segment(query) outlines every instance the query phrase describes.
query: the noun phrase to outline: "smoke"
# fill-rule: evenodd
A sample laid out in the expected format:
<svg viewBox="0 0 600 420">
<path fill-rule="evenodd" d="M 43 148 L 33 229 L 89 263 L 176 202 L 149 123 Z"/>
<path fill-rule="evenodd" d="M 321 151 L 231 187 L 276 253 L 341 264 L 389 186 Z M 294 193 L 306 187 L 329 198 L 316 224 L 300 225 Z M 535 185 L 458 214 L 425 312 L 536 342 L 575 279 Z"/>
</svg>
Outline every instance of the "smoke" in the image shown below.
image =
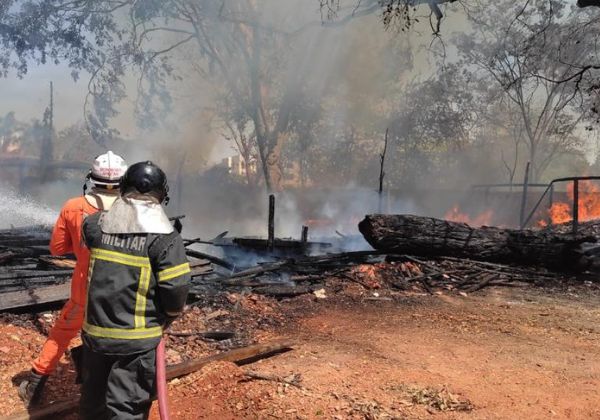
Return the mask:
<svg viewBox="0 0 600 420">
<path fill-rule="evenodd" d="M 122 112 L 113 122 L 125 140 L 118 150 L 129 163 L 149 159 L 163 167 L 169 176 L 171 191 L 170 215 L 186 214 L 184 235 L 209 239 L 227 230 L 230 236 L 267 236 L 268 198 L 263 186 L 244 186 L 244 178 L 209 172 L 222 156 L 237 154 L 223 119 L 250 119 L 249 73 L 261 72 L 266 101 L 263 111 L 274 125 L 277 121 L 286 91 L 292 91 L 289 137 L 283 147 L 283 162 L 286 190 L 276 196 L 276 237 L 299 239 L 302 225 L 309 226 L 309 240 L 333 242 L 337 249 L 364 249 L 368 247 L 357 230 L 357 223 L 368 213 L 409 213 L 440 217 L 456 202 L 473 200 L 468 188 L 472 183 L 506 182 L 505 166 L 514 166 L 508 136 L 494 126 L 464 135 L 470 140 L 479 135 L 478 147 L 456 150 L 443 145 L 450 132 L 443 129 L 431 135 L 428 126 L 411 127 L 417 116 L 401 120 L 397 115 L 415 108 L 418 101 L 430 101 L 419 109 L 438 115 L 435 101 L 418 96 L 427 90 L 414 89 L 436 73 L 436 64 L 429 46 L 433 42 L 426 18 L 409 33 L 385 32 L 378 14 L 349 20 L 343 24 L 323 24 L 317 0 L 263 0 L 247 2 L 258 6 L 253 16 L 236 13 L 235 5 L 246 4 L 243 0 L 212 3 L 232 20 L 257 19 L 256 25 L 263 28 L 261 65 L 249 64 L 253 49 L 230 55 L 226 64 L 231 79 L 225 84 L 216 61 L 207 58 L 206 45 L 187 44 L 169 56 L 169 67 L 177 77 L 165 81 L 169 98 L 162 111 L 136 126 L 135 109 L 139 75 L 131 73 L 125 79 L 128 98 L 117 108 Z M 57 210 L 67 198 L 81 194 L 82 173 L 69 180 L 58 180 L 29 188 L 30 198 L 8 190 L 2 207 L 8 216 L 3 224 L 53 223 Z M 56 118 L 59 129 L 79 121 L 87 88 L 85 83 L 70 84 L 67 70 L 54 68 Z M 34 110 L 27 107 L 36 78 L 26 78 L 27 91 L 12 87 L 0 103 L 0 115 L 15 108 L 20 119 L 40 118 L 47 101 L 48 78 L 40 80 Z M 232 36 L 230 21 L 209 28 L 212 42 L 226 54 L 247 40 Z M 449 34 L 468 29 L 464 13 L 448 13 L 442 28 L 450 60 L 456 53 Z M 391 136 L 386 158 L 383 197 L 377 193 L 383 137 L 388 126 L 399 135 Z M 172 44 L 181 35 L 174 31 L 164 35 L 155 31 L 150 45 L 155 51 Z M 523 178 L 525 149 L 521 146 L 513 175 L 515 182 Z M 94 156 L 86 151 L 76 155 L 80 161 Z M 0 80 L 0 88 L 14 84 L 15 80 Z M 247 137 L 253 134 L 252 124 L 248 122 Z M 78 144 L 69 145 L 69 149 L 85 148 Z M 43 65 L 32 73 L 39 76 Z M 255 177 L 263 178 L 260 167 Z M 348 1 L 345 6 L 356 4 L 356 0 Z M 28 208 L 23 217 L 21 207 Z"/>
</svg>

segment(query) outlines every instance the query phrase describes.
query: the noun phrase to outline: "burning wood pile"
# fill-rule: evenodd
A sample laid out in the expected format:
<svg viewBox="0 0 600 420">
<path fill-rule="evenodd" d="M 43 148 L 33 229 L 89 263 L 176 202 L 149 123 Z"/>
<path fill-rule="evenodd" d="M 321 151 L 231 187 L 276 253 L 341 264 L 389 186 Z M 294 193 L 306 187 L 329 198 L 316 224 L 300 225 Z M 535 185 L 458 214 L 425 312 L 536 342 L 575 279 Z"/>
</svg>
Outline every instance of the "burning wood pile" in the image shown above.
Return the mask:
<svg viewBox="0 0 600 420">
<path fill-rule="evenodd" d="M 218 280 L 218 284 L 230 288 L 249 289 L 254 293 L 262 294 L 280 298 L 312 293 L 318 297 L 325 297 L 327 293 L 336 292 L 342 289 L 345 283 L 359 284 L 363 289 L 374 291 L 374 296 L 385 300 L 384 295 L 396 291 L 414 291 L 432 294 L 443 292 L 471 293 L 489 286 L 522 286 L 530 284 L 541 285 L 560 278 L 559 274 L 546 270 L 535 270 L 507 265 L 477 261 L 464 258 L 442 257 L 426 260 L 411 255 L 367 251 L 347 253 L 333 254 L 326 256 L 284 261 L 265 265 L 238 273 L 227 278 Z"/>
<path fill-rule="evenodd" d="M 545 284 L 552 280 L 561 280 L 565 271 L 595 269 L 595 243 L 600 231 L 600 224 L 586 223 L 577 235 L 561 230 L 513 230 L 490 227 L 474 228 L 465 224 L 408 215 L 368 215 L 359 225 L 359 229 L 375 250 L 308 255 L 315 247 L 288 247 L 288 242 L 280 240 L 251 243 L 254 248 L 264 245 L 260 253 L 262 261 L 249 266 L 241 266 L 229 259 L 230 252 L 221 257 L 189 248 L 201 240 L 185 240 L 192 267 L 192 296 L 225 291 L 260 294 L 277 298 L 287 298 L 311 293 L 320 298 L 339 292 L 347 285 L 352 284 L 373 292 L 371 298 L 383 297 L 397 291 L 419 291 L 425 293 L 471 293 L 488 286 L 520 286 L 528 284 Z M 48 256 L 49 229 L 38 227 L 0 231 L 0 311 L 66 300 L 69 294 L 69 278 L 75 261 Z M 239 247 L 248 253 L 248 243 L 221 235 L 207 243 L 229 250 Z M 276 248 L 279 243 L 285 244 L 285 253 Z M 315 242 L 320 248 L 326 243 Z"/>
<path fill-rule="evenodd" d="M 596 239 L 591 224 L 579 234 L 534 230 L 511 230 L 489 227 L 478 229 L 459 223 L 408 215 L 369 215 L 358 225 L 361 232 L 375 250 L 280 259 L 233 273 L 206 279 L 193 290 L 198 293 L 209 284 L 211 288 L 225 287 L 251 290 L 255 293 L 279 297 L 290 297 L 311 292 L 320 298 L 327 292 L 340 290 L 341 283 L 348 282 L 359 284 L 365 289 L 406 290 L 422 289 L 428 293 L 435 293 L 443 290 L 468 293 L 490 286 L 518 286 L 528 284 L 544 284 L 551 280 L 559 280 L 565 271 L 592 268 L 594 260 L 592 253 Z"/>
</svg>

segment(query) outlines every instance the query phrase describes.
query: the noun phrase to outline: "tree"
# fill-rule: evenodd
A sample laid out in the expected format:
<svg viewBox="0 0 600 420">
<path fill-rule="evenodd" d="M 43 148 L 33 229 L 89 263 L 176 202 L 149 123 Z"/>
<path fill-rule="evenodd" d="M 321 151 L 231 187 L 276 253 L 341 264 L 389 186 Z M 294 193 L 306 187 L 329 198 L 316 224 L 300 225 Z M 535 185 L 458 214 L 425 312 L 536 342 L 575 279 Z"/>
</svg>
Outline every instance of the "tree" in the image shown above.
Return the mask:
<svg viewBox="0 0 600 420">
<path fill-rule="evenodd" d="M 106 152 L 106 148 L 101 146 L 93 140 L 84 123 L 78 122 L 59 131 L 56 136 L 55 147 L 56 158 L 60 160 L 86 162 L 92 162 L 95 156 Z M 108 146 L 116 152 L 120 149 L 119 144 L 115 142 L 111 142 Z"/>
<path fill-rule="evenodd" d="M 319 0 L 323 16 L 329 20 L 339 18 L 339 23 L 344 23 L 355 18 L 379 12 L 381 12 L 383 22 L 385 26 L 396 25 L 401 28 L 410 28 L 415 20 L 414 13 L 419 5 L 425 5 L 429 6 L 430 12 L 429 19 L 435 34 L 439 33 L 441 20 L 443 19 L 444 15 L 440 7 L 445 4 L 459 2 L 464 9 L 478 4 L 472 0 L 353 0 L 354 3 L 346 4 L 342 5 L 342 0 Z M 592 6 L 600 7 L 600 0 L 574 0 L 575 4 L 580 8 Z M 521 0 L 520 6 L 526 6 L 531 0 Z M 340 18 L 337 16 L 341 13 L 345 14 Z M 432 21 L 435 17 L 435 23 Z"/>
<path fill-rule="evenodd" d="M 208 75 L 223 84 L 231 100 L 236 101 L 236 109 L 251 121 L 267 189 L 270 191 L 282 189 L 283 172 L 281 158 L 282 147 L 289 135 L 289 125 L 295 103 L 294 97 L 301 85 L 303 78 L 303 71 L 290 72 L 288 80 L 276 79 L 281 75 L 278 61 L 272 55 L 284 56 L 286 38 L 274 30 L 260 25 L 259 14 L 255 1 L 242 0 L 233 3 L 227 10 L 221 2 L 213 2 L 215 7 L 219 8 L 219 16 L 230 16 L 231 18 L 211 20 L 203 19 L 194 7 L 183 8 L 180 13 L 188 19 L 193 29 L 202 56 L 206 57 L 209 68 L 219 69 Z M 232 16 L 244 16 L 246 20 L 237 22 Z"/>
<path fill-rule="evenodd" d="M 522 150 L 525 146 L 525 128 L 523 119 L 517 105 L 503 97 L 502 99 L 491 102 L 485 113 L 485 122 L 490 125 L 494 129 L 491 135 L 494 139 L 490 143 L 496 143 L 499 151 L 503 169 L 506 173 L 508 184 L 514 184 L 517 171 L 522 163 Z M 489 142 L 491 140 L 486 137 L 483 141 Z"/>
<path fill-rule="evenodd" d="M 432 175 L 438 185 L 448 181 L 448 174 L 455 169 L 460 157 L 473 143 L 477 130 L 479 107 L 475 100 L 472 85 L 457 66 L 450 66 L 424 82 L 416 82 L 407 87 L 399 99 L 399 104 L 390 117 L 390 157 L 394 164 L 388 171 L 391 179 L 396 186 L 408 186 L 417 185 Z M 412 99 L 406 102 L 407 97 Z"/>
<path fill-rule="evenodd" d="M 577 138 L 572 134 L 583 118 L 583 113 L 573 108 L 577 82 L 575 78 L 563 83 L 556 83 L 554 79 L 562 79 L 573 73 L 577 63 L 586 55 L 585 49 L 575 44 L 566 52 L 560 50 L 564 26 L 569 17 L 565 13 L 564 3 L 554 0 L 529 1 L 525 7 L 515 7 L 512 2 L 505 2 L 485 7 L 477 17 L 476 34 L 463 34 L 458 46 L 463 65 L 471 70 L 473 77 L 489 77 L 519 110 L 525 130 L 525 142 L 532 167 L 530 179 L 534 181 L 539 179 L 557 154 L 571 149 L 576 146 Z"/>
<path fill-rule="evenodd" d="M 281 149 L 288 135 L 289 123 L 294 106 L 293 97 L 308 69 L 283 74 L 284 79 L 273 80 L 279 62 L 273 54 L 282 56 L 290 36 L 262 22 L 257 0 L 238 0 L 226 2 L 219 0 L 77 0 L 10 0 L 0 5 L 0 66 L 5 76 L 12 68 L 20 75 L 26 74 L 29 63 L 67 62 L 76 78 L 82 70 L 90 73 L 89 93 L 84 112 L 87 125 L 95 140 L 101 144 L 118 134 L 110 128 L 109 120 L 116 115 L 115 104 L 127 94 L 123 78 L 132 70 L 139 70 L 137 114 L 146 125 L 154 123 L 156 112 L 169 106 L 170 98 L 166 83 L 177 73 L 171 58 L 186 47 L 206 63 L 206 74 L 223 83 L 253 123 L 259 153 L 268 189 L 279 189 L 281 185 Z"/>
<path fill-rule="evenodd" d="M 319 0 L 322 12 L 329 19 L 333 19 L 337 17 L 340 12 L 351 11 L 341 18 L 337 23 L 342 24 L 357 17 L 368 15 L 379 12 L 382 14 L 382 20 L 386 28 L 395 27 L 403 31 L 412 27 L 414 23 L 418 22 L 418 18 L 413 15 L 419 5 L 428 5 L 430 10 L 429 21 L 434 34 L 439 34 L 441 22 L 444 16 L 439 6 L 448 3 L 453 3 L 458 0 L 362 0 L 358 1 L 352 6 L 342 7 L 340 0 Z"/>
<path fill-rule="evenodd" d="M 250 124 L 250 120 L 241 112 L 222 116 L 223 122 L 223 137 L 234 144 L 237 151 L 243 160 L 244 169 L 247 185 L 252 186 L 256 185 L 257 181 L 254 171 L 256 167 L 257 158 L 256 145 L 256 136 Z"/>
<path fill-rule="evenodd" d="M 11 70 L 21 77 L 26 74 L 31 64 L 66 63 L 72 70 L 72 75 L 76 80 L 83 71 L 92 75 L 89 85 L 90 97 L 86 104 L 85 114 L 89 127 L 96 141 L 101 143 L 116 132 L 108 128 L 108 120 L 117 113 L 112 104 L 124 97 L 123 85 L 118 82 L 134 59 L 123 39 L 127 31 L 119 25 L 120 18 L 118 12 L 132 6 L 135 2 L 131 0 L 102 0 L 98 1 L 90 0 L 73 1 L 69 0 L 5 0 L 0 6 L 0 72 L 5 78 Z"/>
</svg>

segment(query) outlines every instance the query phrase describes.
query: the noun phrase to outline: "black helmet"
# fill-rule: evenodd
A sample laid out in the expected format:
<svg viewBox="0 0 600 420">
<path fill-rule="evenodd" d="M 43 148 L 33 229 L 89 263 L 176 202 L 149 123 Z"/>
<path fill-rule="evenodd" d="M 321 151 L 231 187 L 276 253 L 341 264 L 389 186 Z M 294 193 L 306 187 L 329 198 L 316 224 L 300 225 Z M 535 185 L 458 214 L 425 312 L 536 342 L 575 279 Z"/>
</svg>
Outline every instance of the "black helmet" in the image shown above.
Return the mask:
<svg viewBox="0 0 600 420">
<path fill-rule="evenodd" d="M 154 196 L 161 202 L 165 201 L 165 205 L 169 202 L 168 192 L 167 177 L 163 171 L 151 161 L 146 161 L 133 164 L 127 170 L 120 181 L 120 194 L 124 195 L 131 192 L 138 192 L 144 194 L 150 194 Z"/>
</svg>

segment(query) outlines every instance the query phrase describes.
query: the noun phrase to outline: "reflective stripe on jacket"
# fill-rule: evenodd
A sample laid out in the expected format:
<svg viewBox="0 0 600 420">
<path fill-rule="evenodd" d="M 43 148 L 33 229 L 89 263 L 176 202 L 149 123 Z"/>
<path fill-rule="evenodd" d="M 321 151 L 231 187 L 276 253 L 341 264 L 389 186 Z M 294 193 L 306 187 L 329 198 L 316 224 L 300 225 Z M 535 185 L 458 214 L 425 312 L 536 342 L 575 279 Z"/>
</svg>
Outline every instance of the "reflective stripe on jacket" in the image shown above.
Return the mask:
<svg viewBox="0 0 600 420">
<path fill-rule="evenodd" d="M 83 227 L 83 234 L 90 251 L 90 261 L 88 277 L 88 300 L 83 328 L 84 332 L 84 341 L 95 351 L 107 354 L 129 354 L 148 350 L 156 347 L 162 334 L 162 329 L 167 317 L 177 316 L 182 310 L 185 304 L 189 287 L 190 269 L 182 239 L 177 232 L 167 235 L 145 234 L 123 234 L 115 235 L 102 233 L 99 223 L 102 213 L 86 218 Z"/>
</svg>

